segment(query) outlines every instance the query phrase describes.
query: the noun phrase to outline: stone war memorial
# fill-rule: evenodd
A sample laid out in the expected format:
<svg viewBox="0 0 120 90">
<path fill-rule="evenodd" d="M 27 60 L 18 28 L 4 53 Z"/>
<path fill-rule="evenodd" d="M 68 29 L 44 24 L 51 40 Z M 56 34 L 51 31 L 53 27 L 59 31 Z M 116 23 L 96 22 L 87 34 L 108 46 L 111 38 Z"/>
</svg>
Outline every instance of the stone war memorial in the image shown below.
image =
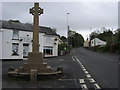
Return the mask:
<svg viewBox="0 0 120 90">
<path fill-rule="evenodd" d="M 43 15 L 43 8 L 42 10 L 39 6 L 39 3 L 34 3 L 34 7 L 30 9 L 30 14 L 32 14 L 34 18 L 33 21 L 34 19 L 33 24 L 33 41 L 32 48 L 32 52 L 29 52 L 28 55 L 28 60 L 20 67 L 16 69 L 12 70 L 8 72 L 8 75 L 17 76 L 23 76 L 25 75 L 30 76 L 30 80 L 33 81 L 37 81 L 37 76 L 41 76 L 52 75 L 62 74 L 62 70 L 58 68 L 57 70 L 53 70 L 50 66 L 47 65 L 47 63 L 43 63 L 43 53 L 41 52 L 39 52 L 39 45 L 40 47 L 39 42 L 39 17 L 42 13 Z"/>
</svg>

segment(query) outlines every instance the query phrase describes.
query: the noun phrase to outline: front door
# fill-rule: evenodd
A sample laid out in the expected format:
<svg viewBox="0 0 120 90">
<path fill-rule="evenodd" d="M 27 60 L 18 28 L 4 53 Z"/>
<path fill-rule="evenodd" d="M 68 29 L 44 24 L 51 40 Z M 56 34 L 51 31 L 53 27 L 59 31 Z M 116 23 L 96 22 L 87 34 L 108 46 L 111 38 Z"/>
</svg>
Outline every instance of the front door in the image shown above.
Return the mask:
<svg viewBox="0 0 120 90">
<path fill-rule="evenodd" d="M 29 44 L 23 44 L 23 58 L 27 58 L 28 56 L 29 48 Z"/>
</svg>

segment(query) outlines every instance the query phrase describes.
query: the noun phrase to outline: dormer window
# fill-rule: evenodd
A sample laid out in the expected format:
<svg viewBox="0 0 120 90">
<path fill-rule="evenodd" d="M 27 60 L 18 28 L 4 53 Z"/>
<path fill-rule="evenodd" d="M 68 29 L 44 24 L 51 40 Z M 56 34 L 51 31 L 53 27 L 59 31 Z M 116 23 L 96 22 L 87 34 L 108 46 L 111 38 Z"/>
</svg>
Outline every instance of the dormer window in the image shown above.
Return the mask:
<svg viewBox="0 0 120 90">
<path fill-rule="evenodd" d="M 12 39 L 19 39 L 19 31 L 17 30 L 13 30 L 13 35 Z"/>
</svg>

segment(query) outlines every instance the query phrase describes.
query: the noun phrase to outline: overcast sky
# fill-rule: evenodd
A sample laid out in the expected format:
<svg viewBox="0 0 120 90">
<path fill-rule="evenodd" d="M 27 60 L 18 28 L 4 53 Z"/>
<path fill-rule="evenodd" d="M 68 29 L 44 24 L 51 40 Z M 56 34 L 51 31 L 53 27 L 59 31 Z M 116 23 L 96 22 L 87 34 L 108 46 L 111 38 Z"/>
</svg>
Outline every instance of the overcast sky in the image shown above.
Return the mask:
<svg viewBox="0 0 120 90">
<path fill-rule="evenodd" d="M 93 32 L 96 29 L 100 29 L 101 27 L 112 28 L 117 29 L 118 25 L 118 3 L 116 2 L 40 2 L 40 7 L 44 9 L 44 11 L 42 15 L 40 15 L 40 25 L 43 26 L 53 27 L 57 29 L 57 33 L 61 35 L 62 36 L 67 36 L 67 13 L 70 13 L 68 18 L 69 22 L 70 29 L 75 31 L 83 35 L 83 36 L 86 40 L 88 34 L 90 33 L 90 27 Z M 32 23 L 33 21 L 33 17 L 30 13 L 29 15 L 29 10 L 32 6 L 33 8 L 33 2 L 2 2 L 2 18 L 0 18 L 0 19 L 5 20 L 10 20 L 10 19 L 14 20 L 18 20 L 23 23 Z"/>
</svg>

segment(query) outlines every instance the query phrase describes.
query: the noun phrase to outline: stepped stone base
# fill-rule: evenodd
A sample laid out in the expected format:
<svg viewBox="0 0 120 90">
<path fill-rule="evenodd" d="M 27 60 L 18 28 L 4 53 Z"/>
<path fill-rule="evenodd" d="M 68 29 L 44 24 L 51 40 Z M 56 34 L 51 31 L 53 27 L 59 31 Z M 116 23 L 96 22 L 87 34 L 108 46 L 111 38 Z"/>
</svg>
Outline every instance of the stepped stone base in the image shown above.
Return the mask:
<svg viewBox="0 0 120 90">
<path fill-rule="evenodd" d="M 34 73 L 40 74 L 38 75 L 42 74 L 40 75 L 44 75 L 57 74 L 62 72 L 58 71 L 53 71 L 51 67 L 46 64 L 48 63 L 43 63 L 43 54 L 40 52 L 29 52 L 28 57 L 28 58 L 27 62 L 22 65 L 22 66 L 17 69 L 16 69 L 13 71 L 9 71 L 8 74 L 11 75 L 31 75 L 31 71 L 37 71 Z"/>
<path fill-rule="evenodd" d="M 43 63 L 43 54 L 40 52 L 29 52 L 28 56 L 28 60 L 26 64 L 25 62 L 22 67 L 18 68 L 18 73 L 30 73 L 32 69 L 33 70 L 37 70 L 37 73 L 48 73 L 52 72 L 52 70 L 50 66 L 47 66 L 47 63 Z"/>
<path fill-rule="evenodd" d="M 51 67 L 46 64 L 48 63 L 43 63 L 43 54 L 40 52 L 30 52 L 28 55 L 28 59 L 26 63 L 25 63 L 20 67 L 14 70 L 15 71 L 10 71 L 9 70 L 8 75 L 16 76 L 20 76 L 23 75 L 21 76 L 28 75 L 30 76 L 30 80 L 33 81 L 37 81 L 37 76 L 40 75 L 44 76 L 45 75 L 54 75 L 61 74 L 64 72 L 61 70 L 53 71 Z"/>
<path fill-rule="evenodd" d="M 29 73 L 30 73 L 31 70 L 37 70 L 37 73 L 48 73 L 52 72 L 52 70 L 50 66 L 47 66 L 47 64 L 24 64 L 23 67 L 18 68 L 18 73 L 26 73 L 24 72 Z"/>
</svg>

